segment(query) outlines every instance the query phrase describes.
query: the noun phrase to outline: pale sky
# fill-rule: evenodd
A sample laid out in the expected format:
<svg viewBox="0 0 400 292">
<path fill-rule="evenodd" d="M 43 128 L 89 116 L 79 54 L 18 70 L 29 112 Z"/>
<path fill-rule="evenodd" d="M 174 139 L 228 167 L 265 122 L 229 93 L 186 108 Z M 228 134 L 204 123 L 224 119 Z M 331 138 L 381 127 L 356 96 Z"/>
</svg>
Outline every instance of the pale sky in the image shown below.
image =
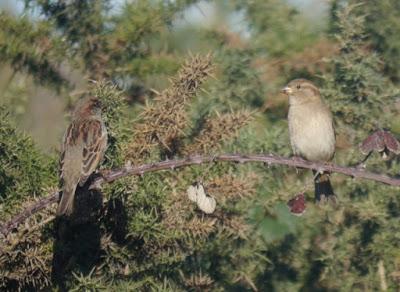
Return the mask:
<svg viewBox="0 0 400 292">
<path fill-rule="evenodd" d="M 321 17 L 326 15 L 327 10 L 329 2 L 328 0 L 284 0 L 296 7 L 303 12 L 312 19 Z M 204 23 L 204 18 L 208 15 L 212 14 L 212 3 L 204 1 L 198 4 L 188 9 L 187 18 L 200 23 Z M 24 5 L 24 0 L 0 0 L 0 9 L 6 9 L 11 10 L 17 13 L 22 13 Z M 113 2 L 117 7 L 122 5 L 126 0 L 114 0 Z M 198 7 L 201 7 L 201 11 L 200 11 Z"/>
</svg>

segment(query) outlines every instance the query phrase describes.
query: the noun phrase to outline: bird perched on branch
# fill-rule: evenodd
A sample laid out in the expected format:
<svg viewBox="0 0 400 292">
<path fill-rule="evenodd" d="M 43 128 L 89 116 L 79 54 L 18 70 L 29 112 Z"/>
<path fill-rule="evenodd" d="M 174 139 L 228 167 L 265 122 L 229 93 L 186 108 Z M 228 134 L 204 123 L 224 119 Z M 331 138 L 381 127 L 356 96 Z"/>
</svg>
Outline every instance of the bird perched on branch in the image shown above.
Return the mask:
<svg viewBox="0 0 400 292">
<path fill-rule="evenodd" d="M 282 90 L 289 98 L 289 108 L 288 119 L 290 139 L 292 148 L 294 155 L 299 156 L 307 160 L 317 162 L 327 162 L 332 160 L 335 152 L 335 136 L 331 111 L 323 101 L 321 97 L 319 89 L 310 81 L 303 79 L 295 79 L 289 83 Z M 330 200 L 335 201 L 335 196 L 330 182 L 328 173 L 314 171 L 315 195 L 316 202 Z"/>
<path fill-rule="evenodd" d="M 72 122 L 68 127 L 64 136 L 61 153 L 60 166 L 60 176 L 62 192 L 61 199 L 57 211 L 57 215 L 69 215 L 73 212 L 75 192 L 78 185 L 83 186 L 89 177 L 95 170 L 99 163 L 103 158 L 107 145 L 107 131 L 101 116 L 101 105 L 100 100 L 96 97 L 91 97 L 84 100 L 77 107 L 73 114 Z"/>
</svg>

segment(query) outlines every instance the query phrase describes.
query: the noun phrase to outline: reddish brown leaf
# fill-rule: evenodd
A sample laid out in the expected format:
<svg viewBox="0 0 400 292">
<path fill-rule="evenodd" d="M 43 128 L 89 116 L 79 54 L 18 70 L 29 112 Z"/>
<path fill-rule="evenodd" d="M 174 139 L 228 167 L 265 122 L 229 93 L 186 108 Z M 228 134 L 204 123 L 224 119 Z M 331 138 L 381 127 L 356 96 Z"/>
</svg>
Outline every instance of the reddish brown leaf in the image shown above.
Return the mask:
<svg viewBox="0 0 400 292">
<path fill-rule="evenodd" d="M 395 138 L 393 134 L 388 131 L 383 131 L 383 136 L 385 145 L 388 150 L 396 154 L 396 155 L 400 154 L 400 145 L 399 141 Z"/>
<path fill-rule="evenodd" d="M 306 208 L 306 203 L 304 193 L 300 193 L 290 200 L 288 201 L 287 205 L 289 208 L 291 213 L 294 215 L 300 216 L 305 212 Z"/>
<path fill-rule="evenodd" d="M 360 146 L 360 150 L 364 155 L 368 155 L 371 151 L 375 151 L 382 152 L 385 148 L 385 144 L 383 132 L 382 130 L 378 130 L 369 136 L 362 142 Z"/>
</svg>

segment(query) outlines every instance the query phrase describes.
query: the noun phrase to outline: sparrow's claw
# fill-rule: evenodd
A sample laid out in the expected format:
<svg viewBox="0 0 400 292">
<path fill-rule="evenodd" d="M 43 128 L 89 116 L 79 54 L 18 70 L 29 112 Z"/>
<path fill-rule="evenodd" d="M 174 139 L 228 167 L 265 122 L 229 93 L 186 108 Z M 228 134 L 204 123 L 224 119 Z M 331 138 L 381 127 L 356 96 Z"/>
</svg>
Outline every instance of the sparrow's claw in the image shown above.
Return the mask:
<svg viewBox="0 0 400 292">
<path fill-rule="evenodd" d="M 322 169 L 317 169 L 319 168 L 315 169 L 315 173 L 313 178 L 314 180 L 317 179 L 318 176 L 324 174 L 324 173 L 328 175 L 330 175 L 330 172 Z"/>
<path fill-rule="evenodd" d="M 98 172 L 101 177 L 107 182 L 110 183 L 108 182 L 112 182 L 109 179 L 109 175 L 111 172 L 110 170 L 104 169 L 103 170 L 99 170 Z"/>
<path fill-rule="evenodd" d="M 296 162 L 302 162 L 305 160 L 300 156 L 295 155 L 291 157 L 292 160 Z"/>
<path fill-rule="evenodd" d="M 110 181 L 108 177 L 109 177 L 110 170 L 96 170 L 95 174 L 94 181 L 89 188 L 89 190 L 97 190 L 102 191 L 101 180 L 97 179 L 100 177 L 103 178 L 104 181 L 108 183 Z"/>
<path fill-rule="evenodd" d="M 291 159 L 295 162 L 303 162 L 304 160 L 302 157 L 294 155 L 294 156 L 291 157 Z M 299 167 L 296 166 L 295 169 L 296 167 L 296 174 L 299 174 Z"/>
<path fill-rule="evenodd" d="M 101 191 L 102 189 L 102 188 L 101 184 L 99 180 L 95 181 L 91 186 L 90 184 L 89 190 L 94 190 Z"/>
</svg>

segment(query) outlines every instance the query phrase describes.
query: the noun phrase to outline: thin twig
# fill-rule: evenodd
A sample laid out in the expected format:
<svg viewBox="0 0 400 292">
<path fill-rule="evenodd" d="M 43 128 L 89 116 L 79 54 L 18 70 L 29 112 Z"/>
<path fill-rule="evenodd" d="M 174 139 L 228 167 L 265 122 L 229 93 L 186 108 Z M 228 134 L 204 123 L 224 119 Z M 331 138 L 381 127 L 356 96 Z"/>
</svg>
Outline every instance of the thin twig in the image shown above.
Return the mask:
<svg viewBox="0 0 400 292">
<path fill-rule="evenodd" d="M 104 183 L 111 183 L 116 180 L 129 176 L 136 175 L 142 175 L 149 172 L 164 170 L 172 170 L 186 166 L 195 165 L 213 162 L 235 162 L 239 163 L 256 162 L 260 162 L 269 165 L 283 165 L 302 168 L 339 173 L 356 178 L 371 180 L 394 186 L 400 186 L 400 178 L 392 177 L 386 175 L 366 171 L 365 169 L 352 167 L 347 167 L 326 163 L 319 163 L 307 161 L 300 158 L 290 158 L 273 155 L 257 154 L 243 155 L 245 154 L 223 154 L 214 156 L 192 156 L 181 159 L 169 160 L 153 163 L 146 164 L 134 167 L 128 164 L 124 167 L 108 171 L 101 176 L 93 180 L 89 188 L 98 188 Z M 6 237 L 12 230 L 16 228 L 29 217 L 40 211 L 49 205 L 57 202 L 59 198 L 59 192 L 57 191 L 50 194 L 24 210 L 0 227 L 0 232 Z"/>
<path fill-rule="evenodd" d="M 387 289 L 388 289 L 386 280 L 384 264 L 383 260 L 380 260 L 378 263 L 378 272 L 380 280 L 381 291 L 387 291 Z"/>
<path fill-rule="evenodd" d="M 31 216 L 47 207 L 49 205 L 58 201 L 59 195 L 59 193 L 60 192 L 56 191 L 41 199 L 27 208 L 23 210 L 23 211 L 12 218 L 12 219 L 1 226 L 0 231 L 4 236 L 6 236 L 15 228 L 16 228 L 28 218 Z"/>
</svg>

